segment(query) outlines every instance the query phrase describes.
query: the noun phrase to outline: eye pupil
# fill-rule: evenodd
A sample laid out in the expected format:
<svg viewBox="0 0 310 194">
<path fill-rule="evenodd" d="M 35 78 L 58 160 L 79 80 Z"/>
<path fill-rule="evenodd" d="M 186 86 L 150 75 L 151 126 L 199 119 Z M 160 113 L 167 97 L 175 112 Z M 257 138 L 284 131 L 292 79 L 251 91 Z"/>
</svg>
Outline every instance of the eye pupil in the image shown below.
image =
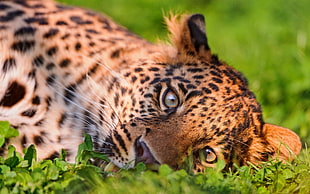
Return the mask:
<svg viewBox="0 0 310 194">
<path fill-rule="evenodd" d="M 206 159 L 210 158 L 210 156 L 212 153 L 210 149 L 206 149 L 205 152 L 205 157 Z"/>
</svg>

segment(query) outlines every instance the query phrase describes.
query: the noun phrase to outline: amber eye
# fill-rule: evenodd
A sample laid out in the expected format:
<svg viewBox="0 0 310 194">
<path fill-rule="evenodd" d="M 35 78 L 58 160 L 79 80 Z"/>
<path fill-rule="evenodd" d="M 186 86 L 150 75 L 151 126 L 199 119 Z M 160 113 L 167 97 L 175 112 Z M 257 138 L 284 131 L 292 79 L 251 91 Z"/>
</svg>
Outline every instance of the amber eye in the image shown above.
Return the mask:
<svg viewBox="0 0 310 194">
<path fill-rule="evenodd" d="M 206 148 L 202 150 L 199 152 L 200 160 L 207 163 L 213 163 L 217 162 L 217 156 L 212 148 L 208 147 L 206 147 Z"/>
<path fill-rule="evenodd" d="M 163 104 L 168 108 L 177 108 L 179 104 L 179 100 L 178 97 L 175 92 L 174 92 L 170 89 L 169 89 L 164 93 L 163 98 Z"/>
</svg>

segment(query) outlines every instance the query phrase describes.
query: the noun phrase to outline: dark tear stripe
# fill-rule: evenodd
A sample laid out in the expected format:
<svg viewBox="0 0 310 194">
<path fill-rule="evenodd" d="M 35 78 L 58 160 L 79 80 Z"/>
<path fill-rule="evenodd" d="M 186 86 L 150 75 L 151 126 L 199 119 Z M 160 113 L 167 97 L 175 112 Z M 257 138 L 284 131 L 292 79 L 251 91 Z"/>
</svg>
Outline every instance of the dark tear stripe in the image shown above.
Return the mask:
<svg viewBox="0 0 310 194">
<path fill-rule="evenodd" d="M 114 141 L 112 137 L 108 137 L 107 139 L 106 137 L 106 141 L 110 143 L 111 144 L 113 144 L 109 147 L 111 147 L 111 149 L 115 150 L 116 154 L 118 154 L 118 156 L 121 156 L 120 150 L 119 150 Z"/>
<path fill-rule="evenodd" d="M 16 62 L 14 58 L 9 58 L 5 60 L 2 68 L 3 72 L 6 73 L 10 70 L 16 67 Z"/>
<path fill-rule="evenodd" d="M 126 155 L 128 155 L 128 151 L 125 145 L 125 143 L 123 139 L 122 140 L 122 136 L 117 133 L 117 131 L 113 131 L 115 132 L 113 133 L 115 138 L 119 143 L 123 150 L 125 151 Z"/>
<path fill-rule="evenodd" d="M 126 136 L 129 141 L 132 141 L 131 136 L 131 135 L 127 129 L 126 129 L 125 125 L 122 124 L 121 127 L 122 130 L 123 128 L 123 132 L 127 135 Z M 131 123 L 131 126 L 135 127 L 137 125 L 135 123 Z"/>
<path fill-rule="evenodd" d="M 25 87 L 24 86 L 19 84 L 19 83 L 15 81 L 16 82 L 11 83 L 8 88 L 7 88 L 5 93 L 3 97 L 0 102 L 0 106 L 7 107 L 11 107 L 13 106 L 23 99 L 25 95 L 26 91 Z"/>
</svg>

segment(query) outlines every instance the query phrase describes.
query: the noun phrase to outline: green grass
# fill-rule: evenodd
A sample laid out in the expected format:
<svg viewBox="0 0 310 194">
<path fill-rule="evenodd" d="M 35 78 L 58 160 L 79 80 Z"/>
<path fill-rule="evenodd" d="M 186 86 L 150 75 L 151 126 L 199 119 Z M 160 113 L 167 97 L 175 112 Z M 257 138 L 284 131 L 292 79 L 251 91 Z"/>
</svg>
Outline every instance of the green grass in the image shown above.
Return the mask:
<svg viewBox="0 0 310 194">
<path fill-rule="evenodd" d="M 235 166 L 235 171 L 223 172 L 225 165 L 224 161 L 219 161 L 214 168 L 207 168 L 204 173 L 194 174 L 187 172 L 184 170 L 173 171 L 166 165 L 162 165 L 157 172 L 148 171 L 144 164 L 140 163 L 133 169 L 127 170 L 121 169 L 117 172 L 106 172 L 99 168 L 90 164 L 90 159 L 95 157 L 104 160 L 109 160 L 104 156 L 91 150 L 93 149 L 90 135 L 86 136 L 84 142 L 79 147 L 78 155 L 74 164 L 65 163 L 65 154 L 63 151 L 60 157 L 53 160 L 36 161 L 36 149 L 32 145 L 26 149 L 23 157 L 15 151 L 14 146 L 9 146 L 7 157 L 5 158 L 0 157 L 0 193 L 99 193 L 208 193 L 310 193 L 310 187 L 309 183 L 310 177 L 310 150 L 305 150 L 294 162 L 284 163 L 274 160 L 265 162 L 258 166 L 251 165 L 239 167 Z M 0 122 L 0 127 L 8 129 L 7 123 Z"/>
<path fill-rule="evenodd" d="M 162 14 L 166 15 L 171 11 L 175 13 L 203 13 L 206 18 L 207 30 L 209 42 L 213 52 L 218 54 L 220 58 L 244 73 L 263 108 L 265 121 L 290 128 L 299 134 L 304 144 L 310 145 L 310 20 L 310 0 L 293 0 L 289 1 L 277 0 L 249 0 L 245 1 L 239 0 L 152 0 L 115 0 L 111 1 L 91 0 L 86 1 L 68 0 L 61 1 L 71 5 L 77 5 L 106 13 L 119 23 L 127 27 L 134 32 L 151 41 L 155 41 L 159 38 L 166 40 L 166 30 L 163 23 Z M 284 164 L 277 161 L 269 161 L 258 167 L 252 165 L 239 167 L 233 172 L 222 172 L 223 165 L 220 161 L 215 169 L 207 169 L 204 174 L 193 175 L 183 170 L 173 171 L 166 166 L 161 166 L 158 173 L 145 170 L 145 166 L 141 164 L 131 170 L 123 170 L 110 174 L 88 163 L 90 155 L 98 157 L 98 153 L 91 152 L 91 145 L 88 139 L 80 148 L 80 153 L 75 164 L 69 164 L 63 161 L 64 155 L 58 159 L 40 162 L 35 159 L 35 148 L 29 147 L 23 158 L 10 147 L 8 156 L 0 159 L 0 193 L 69 193 L 87 192 L 100 193 L 310 193 L 310 151 L 305 146 L 300 155 L 295 161 Z M 0 146 L 3 139 L 16 135 L 16 133 L 8 133 L 8 124 L 0 124 Z"/>
</svg>

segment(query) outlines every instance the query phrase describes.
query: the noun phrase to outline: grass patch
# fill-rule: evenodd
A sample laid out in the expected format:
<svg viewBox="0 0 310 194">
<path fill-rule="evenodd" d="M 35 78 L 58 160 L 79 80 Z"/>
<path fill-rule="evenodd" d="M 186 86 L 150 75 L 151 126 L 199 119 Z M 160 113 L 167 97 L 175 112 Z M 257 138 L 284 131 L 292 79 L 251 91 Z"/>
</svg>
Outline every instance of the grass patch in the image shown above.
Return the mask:
<svg viewBox="0 0 310 194">
<path fill-rule="evenodd" d="M 193 175 L 193 174 L 184 170 L 173 171 L 166 165 L 162 165 L 157 172 L 148 171 L 144 164 L 140 163 L 133 169 L 127 170 L 121 169 L 117 172 L 106 172 L 90 163 L 90 158 L 96 157 L 108 161 L 104 155 L 92 151 L 92 143 L 89 136 L 86 136 L 84 142 L 79 147 L 76 163 L 72 164 L 65 162 L 65 154 L 63 151 L 60 157 L 53 160 L 38 161 L 36 158 L 36 151 L 33 145 L 25 149 L 23 158 L 11 145 L 8 149 L 8 154 L 6 158 L 0 157 L 0 193 L 110 193 L 218 193 L 310 193 L 310 187 L 309 183 L 310 177 L 310 152 L 305 149 L 299 158 L 293 162 L 287 163 L 283 163 L 276 160 L 265 162 L 257 166 L 251 165 L 239 167 L 235 166 L 234 171 L 223 172 L 225 165 L 224 161 L 219 161 L 214 168 L 207 168 L 205 172 Z"/>
</svg>

